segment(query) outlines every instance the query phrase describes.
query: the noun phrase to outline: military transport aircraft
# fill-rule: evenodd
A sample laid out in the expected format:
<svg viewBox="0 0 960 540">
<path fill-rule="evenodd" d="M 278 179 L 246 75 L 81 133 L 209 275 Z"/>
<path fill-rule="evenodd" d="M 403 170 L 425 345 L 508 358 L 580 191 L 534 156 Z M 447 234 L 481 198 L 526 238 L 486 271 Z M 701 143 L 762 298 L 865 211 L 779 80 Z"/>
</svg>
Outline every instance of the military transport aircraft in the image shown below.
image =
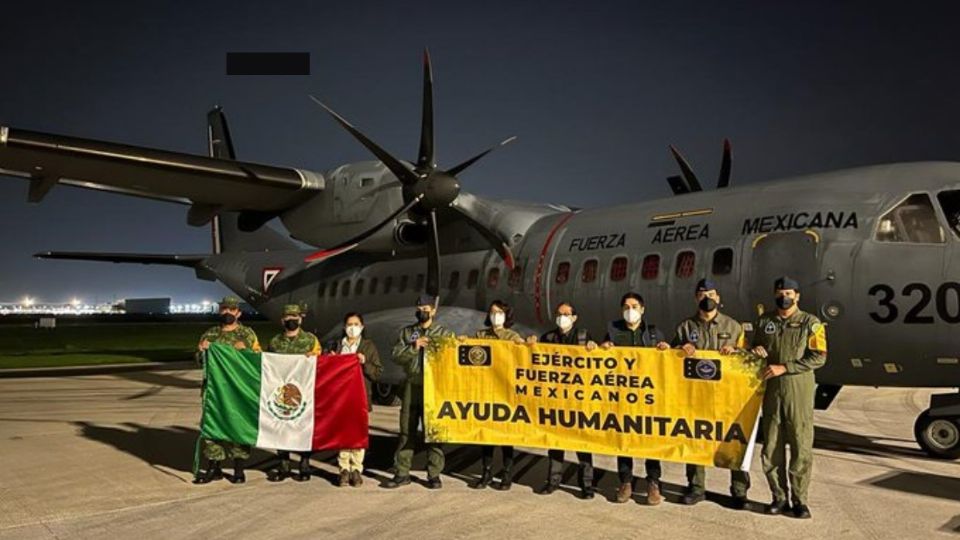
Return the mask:
<svg viewBox="0 0 960 540">
<path fill-rule="evenodd" d="M 803 284 L 801 305 L 828 324 L 830 351 L 828 364 L 818 371 L 817 407 L 826 408 L 843 385 L 957 388 L 960 378 L 960 163 L 936 162 L 890 164 L 824 173 L 735 188 L 730 187 L 730 146 L 725 143 L 718 189 L 706 191 L 683 157 L 671 146 L 682 175 L 668 178 L 674 197 L 593 209 L 492 200 L 461 190 L 458 175 L 494 148 L 447 169 L 438 166 L 434 152 L 432 74 L 429 58 L 425 53 L 421 137 L 416 161 L 398 160 L 325 105 L 318 103 L 379 160 L 346 164 L 323 173 L 237 161 L 222 109 L 208 113 L 209 157 L 0 127 L 0 173 L 29 179 L 29 201 L 39 202 L 54 185 L 62 184 L 186 204 L 189 225 L 212 225 L 212 254 L 179 255 L 49 252 L 37 255 L 46 258 L 172 265 L 193 268 L 198 278 L 222 282 L 268 316 L 278 320 L 284 303 L 306 303 L 310 308 L 307 326 L 332 333 L 346 310 L 365 312 L 367 329 L 382 350 L 388 350 L 400 325 L 412 321 L 412 301 L 419 290 L 441 297 L 441 322 L 463 333 L 480 326 L 488 302 L 499 297 L 515 306 L 516 320 L 530 333 L 550 327 L 555 304 L 566 299 L 578 306 L 580 323 L 601 335 L 607 321 L 619 317 L 619 295 L 633 289 L 646 297 L 652 322 L 668 330 L 691 311 L 693 283 L 705 275 L 719 284 L 726 312 L 747 323 L 771 303 L 774 276 L 789 274 Z M 930 456 L 960 458 L 960 392 L 937 394 L 915 423 L 916 440 Z M 403 375 L 391 364 L 378 391 L 384 399 Z M 279 217 L 290 238 L 266 224 Z"/>
</svg>

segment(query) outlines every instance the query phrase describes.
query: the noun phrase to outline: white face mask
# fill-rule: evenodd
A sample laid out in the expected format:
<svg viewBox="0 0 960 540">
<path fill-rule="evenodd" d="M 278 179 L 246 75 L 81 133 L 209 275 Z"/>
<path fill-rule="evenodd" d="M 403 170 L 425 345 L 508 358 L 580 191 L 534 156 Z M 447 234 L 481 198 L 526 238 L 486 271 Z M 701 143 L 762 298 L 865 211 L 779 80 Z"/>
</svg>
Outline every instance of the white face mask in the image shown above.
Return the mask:
<svg viewBox="0 0 960 540">
<path fill-rule="evenodd" d="M 623 311 L 623 317 L 626 322 L 630 324 L 636 324 L 640 322 L 642 318 L 642 310 L 632 308 L 628 308 Z"/>
<path fill-rule="evenodd" d="M 556 323 L 558 327 L 562 330 L 566 331 L 572 328 L 574 322 L 572 316 L 566 315 L 560 315 L 556 317 Z"/>
<path fill-rule="evenodd" d="M 505 314 L 497 312 L 497 313 L 490 313 L 490 319 L 492 326 L 498 328 L 503 326 L 505 322 Z"/>
<path fill-rule="evenodd" d="M 363 330 L 363 327 L 359 325 L 347 325 L 345 328 L 345 332 L 348 338 L 356 338 L 360 336 Z"/>
</svg>

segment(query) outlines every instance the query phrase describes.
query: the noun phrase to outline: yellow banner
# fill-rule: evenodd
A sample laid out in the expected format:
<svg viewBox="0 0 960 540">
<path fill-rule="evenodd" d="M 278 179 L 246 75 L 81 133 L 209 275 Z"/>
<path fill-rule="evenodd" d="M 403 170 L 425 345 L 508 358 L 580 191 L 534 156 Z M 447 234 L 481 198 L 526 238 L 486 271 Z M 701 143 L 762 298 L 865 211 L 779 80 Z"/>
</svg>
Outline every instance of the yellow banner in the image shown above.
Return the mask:
<svg viewBox="0 0 960 540">
<path fill-rule="evenodd" d="M 446 341 L 427 355 L 424 374 L 425 425 L 428 441 L 489 444 L 572 450 L 649 458 L 734 469 L 748 468 L 763 394 L 759 361 L 740 355 L 721 355 L 712 351 L 699 351 L 693 358 L 676 349 L 661 351 L 649 348 L 619 347 L 586 351 L 585 347 L 547 344 L 520 345 L 505 341 L 472 339 Z"/>
</svg>

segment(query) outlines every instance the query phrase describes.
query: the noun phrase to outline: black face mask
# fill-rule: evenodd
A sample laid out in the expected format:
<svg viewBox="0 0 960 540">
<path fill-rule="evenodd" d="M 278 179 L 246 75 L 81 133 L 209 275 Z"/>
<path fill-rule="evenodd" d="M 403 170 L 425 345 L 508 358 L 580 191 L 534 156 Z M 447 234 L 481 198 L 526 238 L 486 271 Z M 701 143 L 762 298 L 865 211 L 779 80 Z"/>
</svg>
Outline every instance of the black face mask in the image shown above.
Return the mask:
<svg viewBox="0 0 960 540">
<path fill-rule="evenodd" d="M 777 296 L 775 302 L 778 308 L 784 310 L 789 309 L 795 305 L 795 301 L 792 297 L 782 296 Z"/>
<path fill-rule="evenodd" d="M 237 320 L 236 315 L 229 313 L 225 313 L 220 315 L 221 321 L 224 325 L 230 325 L 234 324 Z"/>
<path fill-rule="evenodd" d="M 711 312 L 717 309 L 718 305 L 717 301 L 712 298 L 708 297 L 704 297 L 698 304 L 699 309 L 704 312 Z"/>
<path fill-rule="evenodd" d="M 431 315 L 428 312 L 420 310 L 416 310 L 416 318 L 419 323 L 425 323 L 431 319 Z"/>
<path fill-rule="evenodd" d="M 287 331 L 293 331 L 299 328 L 301 324 L 299 320 L 293 319 L 288 319 L 283 321 L 283 325 Z"/>
</svg>

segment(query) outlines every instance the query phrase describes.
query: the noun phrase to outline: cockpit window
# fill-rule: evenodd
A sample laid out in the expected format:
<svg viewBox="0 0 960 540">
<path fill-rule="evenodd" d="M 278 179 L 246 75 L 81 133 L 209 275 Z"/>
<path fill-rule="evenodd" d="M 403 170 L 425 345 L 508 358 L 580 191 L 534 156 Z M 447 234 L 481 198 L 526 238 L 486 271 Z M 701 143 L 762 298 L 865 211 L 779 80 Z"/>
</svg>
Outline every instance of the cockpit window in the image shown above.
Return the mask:
<svg viewBox="0 0 960 540">
<path fill-rule="evenodd" d="M 948 222 L 948 225 L 955 235 L 960 236 L 960 190 L 941 191 L 937 196 L 938 201 Z"/>
<path fill-rule="evenodd" d="M 945 243 L 945 238 L 944 232 L 937 218 L 928 194 L 913 194 L 880 218 L 876 234 L 876 240 L 883 242 L 920 243 Z"/>
</svg>

